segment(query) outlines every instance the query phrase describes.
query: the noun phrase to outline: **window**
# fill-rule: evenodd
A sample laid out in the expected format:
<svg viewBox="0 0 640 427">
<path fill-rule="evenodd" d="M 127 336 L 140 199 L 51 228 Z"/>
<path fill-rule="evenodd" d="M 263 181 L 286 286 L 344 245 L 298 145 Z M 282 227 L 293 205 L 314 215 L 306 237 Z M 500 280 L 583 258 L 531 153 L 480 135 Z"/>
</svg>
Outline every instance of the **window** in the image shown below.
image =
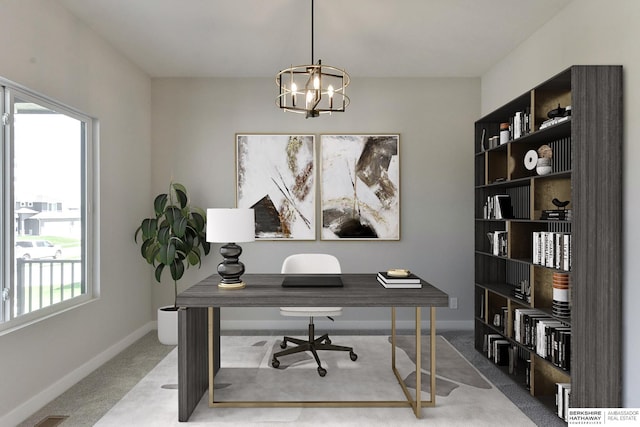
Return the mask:
<svg viewBox="0 0 640 427">
<path fill-rule="evenodd" d="M 85 302 L 94 297 L 95 284 L 92 279 L 93 221 L 89 210 L 92 205 L 93 135 L 94 120 L 83 114 L 0 78 L 2 102 L 0 109 L 3 128 L 2 139 L 0 189 L 2 193 L 0 215 L 2 242 L 0 249 L 0 271 L 2 279 L 0 306 L 0 331 L 18 326 Z"/>
</svg>

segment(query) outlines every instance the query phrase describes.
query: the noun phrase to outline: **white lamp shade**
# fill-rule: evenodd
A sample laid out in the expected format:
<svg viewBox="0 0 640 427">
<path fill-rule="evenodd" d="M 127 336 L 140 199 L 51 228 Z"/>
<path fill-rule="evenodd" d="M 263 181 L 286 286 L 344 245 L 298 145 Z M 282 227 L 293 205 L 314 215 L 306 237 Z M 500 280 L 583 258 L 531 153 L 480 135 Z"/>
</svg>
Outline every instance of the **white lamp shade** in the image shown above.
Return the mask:
<svg viewBox="0 0 640 427">
<path fill-rule="evenodd" d="M 215 209 L 207 209 L 207 221 L 206 238 L 208 242 L 227 243 L 250 242 L 255 240 L 255 215 L 253 209 L 235 208 L 217 208 Z"/>
</svg>

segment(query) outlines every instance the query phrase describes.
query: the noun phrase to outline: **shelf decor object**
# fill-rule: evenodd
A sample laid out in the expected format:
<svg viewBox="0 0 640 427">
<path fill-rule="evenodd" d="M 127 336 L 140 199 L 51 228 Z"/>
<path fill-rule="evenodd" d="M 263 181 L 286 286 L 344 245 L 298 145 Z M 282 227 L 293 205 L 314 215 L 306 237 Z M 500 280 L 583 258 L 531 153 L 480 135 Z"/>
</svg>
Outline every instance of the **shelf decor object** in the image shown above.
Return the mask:
<svg viewBox="0 0 640 427">
<path fill-rule="evenodd" d="M 314 0 L 311 0 L 311 64 L 294 66 L 281 70 L 276 77 L 276 83 L 279 88 L 279 94 L 276 100 L 276 105 L 284 111 L 305 114 L 305 118 L 317 117 L 321 114 L 337 112 L 344 112 L 350 101 L 345 91 L 350 82 L 350 78 L 347 72 L 343 69 L 322 64 L 321 59 L 315 64 L 314 53 Z"/>
<path fill-rule="evenodd" d="M 240 278 L 245 271 L 244 264 L 238 260 L 243 250 L 236 242 L 251 242 L 255 240 L 255 217 L 253 209 L 239 209 L 207 209 L 207 242 L 225 243 L 220 249 L 223 260 L 217 267 L 218 274 L 223 278 L 217 286 L 224 289 L 241 289 L 245 287 L 245 283 Z"/>
<path fill-rule="evenodd" d="M 507 342 L 509 349 L 505 373 L 562 418 L 566 412 L 564 408 L 614 408 L 622 406 L 622 285 L 621 270 L 622 248 L 622 67 L 614 65 L 570 67 L 476 121 L 474 146 L 475 177 L 475 279 L 474 292 L 476 349 L 486 355 L 491 354 L 496 342 Z M 507 197 L 511 200 L 512 216 L 495 215 L 495 200 Z M 485 141 L 498 137 L 508 121 L 511 127 L 509 140 L 503 144 L 486 146 Z M 548 160 L 541 171 L 539 160 Z M 572 393 L 566 394 L 568 383 Z"/>
</svg>

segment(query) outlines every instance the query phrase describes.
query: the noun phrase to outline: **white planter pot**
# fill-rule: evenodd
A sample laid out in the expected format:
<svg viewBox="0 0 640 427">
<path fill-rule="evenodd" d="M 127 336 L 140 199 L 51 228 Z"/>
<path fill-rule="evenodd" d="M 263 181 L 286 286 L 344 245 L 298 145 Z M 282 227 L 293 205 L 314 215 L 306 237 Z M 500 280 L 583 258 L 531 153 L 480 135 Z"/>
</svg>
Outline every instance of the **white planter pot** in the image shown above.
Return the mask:
<svg viewBox="0 0 640 427">
<path fill-rule="evenodd" d="M 167 306 L 165 307 L 160 307 L 157 312 L 158 339 L 162 344 L 169 345 L 178 345 L 178 311 L 173 309 L 173 306 Z"/>
</svg>

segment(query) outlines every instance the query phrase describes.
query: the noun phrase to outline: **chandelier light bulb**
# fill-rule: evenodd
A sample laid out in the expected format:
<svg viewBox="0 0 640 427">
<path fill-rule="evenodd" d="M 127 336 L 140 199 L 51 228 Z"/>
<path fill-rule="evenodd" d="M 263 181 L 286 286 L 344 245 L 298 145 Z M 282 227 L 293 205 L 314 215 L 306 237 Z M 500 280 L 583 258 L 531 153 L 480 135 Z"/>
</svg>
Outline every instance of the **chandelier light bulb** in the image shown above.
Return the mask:
<svg viewBox="0 0 640 427">
<path fill-rule="evenodd" d="M 296 104 L 296 100 L 297 86 L 295 82 L 291 82 L 292 103 L 295 108 Z"/>
<path fill-rule="evenodd" d="M 330 106 L 328 107 L 331 109 L 333 109 L 333 103 L 334 89 L 332 85 L 329 85 L 328 88 L 327 92 L 328 92 Z"/>
</svg>

